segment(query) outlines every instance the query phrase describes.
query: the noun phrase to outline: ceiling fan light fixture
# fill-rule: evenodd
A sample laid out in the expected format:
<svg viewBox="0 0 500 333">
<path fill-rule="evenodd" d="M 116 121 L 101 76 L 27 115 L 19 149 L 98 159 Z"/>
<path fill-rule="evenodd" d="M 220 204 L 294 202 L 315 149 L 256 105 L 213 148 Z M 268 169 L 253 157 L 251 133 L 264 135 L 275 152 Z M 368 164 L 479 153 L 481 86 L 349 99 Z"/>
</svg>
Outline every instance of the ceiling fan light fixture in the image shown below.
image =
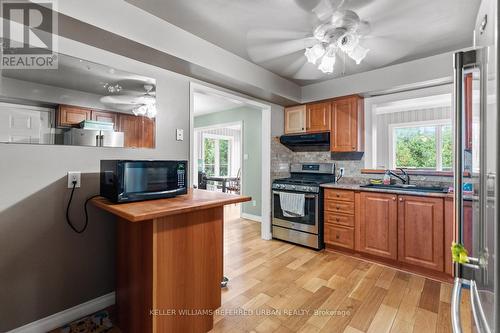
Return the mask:
<svg viewBox="0 0 500 333">
<path fill-rule="evenodd" d="M 366 56 L 370 49 L 364 47 L 358 44 L 349 52 L 347 53 L 349 57 L 353 59 L 356 63 L 358 65 L 361 63 Z"/>
<path fill-rule="evenodd" d="M 333 73 L 335 65 L 336 59 L 335 53 L 336 52 L 332 51 L 331 52 L 327 52 L 327 54 L 323 57 L 321 62 L 317 69 L 321 70 L 324 74 L 329 74 Z"/>
<path fill-rule="evenodd" d="M 337 45 L 343 52 L 348 53 L 352 52 L 355 47 L 359 44 L 359 35 L 350 33 L 347 33 L 343 35 L 337 40 Z"/>
<path fill-rule="evenodd" d="M 313 64 L 317 64 L 315 63 L 324 55 L 326 51 L 322 43 L 319 43 L 309 48 L 306 48 L 305 53 L 305 55 L 308 61 L 309 62 Z"/>
</svg>

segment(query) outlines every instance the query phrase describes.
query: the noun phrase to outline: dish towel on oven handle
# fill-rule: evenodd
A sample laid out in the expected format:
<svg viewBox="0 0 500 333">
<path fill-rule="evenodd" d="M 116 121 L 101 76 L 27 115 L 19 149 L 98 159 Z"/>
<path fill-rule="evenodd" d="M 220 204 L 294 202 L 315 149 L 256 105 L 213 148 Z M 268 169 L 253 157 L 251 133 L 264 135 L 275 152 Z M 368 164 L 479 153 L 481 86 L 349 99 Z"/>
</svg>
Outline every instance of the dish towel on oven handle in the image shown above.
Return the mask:
<svg viewBox="0 0 500 333">
<path fill-rule="evenodd" d="M 280 201 L 280 205 L 282 210 L 285 217 L 304 217 L 305 198 L 304 194 L 291 193 L 285 192 L 279 192 Z"/>
</svg>

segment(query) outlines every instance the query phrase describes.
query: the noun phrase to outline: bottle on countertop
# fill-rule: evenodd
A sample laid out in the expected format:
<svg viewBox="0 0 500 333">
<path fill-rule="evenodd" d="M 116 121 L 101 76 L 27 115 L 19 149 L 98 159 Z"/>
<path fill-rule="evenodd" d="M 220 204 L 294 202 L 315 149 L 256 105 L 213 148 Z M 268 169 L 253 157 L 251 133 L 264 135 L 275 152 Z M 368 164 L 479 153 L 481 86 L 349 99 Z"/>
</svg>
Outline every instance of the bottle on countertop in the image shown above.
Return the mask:
<svg viewBox="0 0 500 333">
<path fill-rule="evenodd" d="M 384 176 L 383 179 L 383 184 L 386 185 L 390 185 L 391 183 L 391 177 L 389 173 L 389 171 L 386 171 Z"/>
</svg>

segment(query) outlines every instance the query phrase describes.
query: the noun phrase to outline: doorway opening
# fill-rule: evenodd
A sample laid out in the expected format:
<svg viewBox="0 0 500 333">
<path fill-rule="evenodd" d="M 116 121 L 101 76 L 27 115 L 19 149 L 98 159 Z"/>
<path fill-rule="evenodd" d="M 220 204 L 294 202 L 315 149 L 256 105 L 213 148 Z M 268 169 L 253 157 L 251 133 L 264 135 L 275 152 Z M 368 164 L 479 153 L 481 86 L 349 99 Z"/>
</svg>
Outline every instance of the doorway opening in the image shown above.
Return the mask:
<svg viewBox="0 0 500 333">
<path fill-rule="evenodd" d="M 242 218 L 261 223 L 261 234 L 263 239 L 271 239 L 270 216 L 270 142 L 271 138 L 270 119 L 271 106 L 227 90 L 191 82 L 191 129 L 190 133 L 191 145 L 190 179 L 193 187 L 202 189 L 243 195 L 252 197 L 251 201 L 236 206 L 232 205 L 225 208 L 225 219 L 230 220 Z"/>
</svg>

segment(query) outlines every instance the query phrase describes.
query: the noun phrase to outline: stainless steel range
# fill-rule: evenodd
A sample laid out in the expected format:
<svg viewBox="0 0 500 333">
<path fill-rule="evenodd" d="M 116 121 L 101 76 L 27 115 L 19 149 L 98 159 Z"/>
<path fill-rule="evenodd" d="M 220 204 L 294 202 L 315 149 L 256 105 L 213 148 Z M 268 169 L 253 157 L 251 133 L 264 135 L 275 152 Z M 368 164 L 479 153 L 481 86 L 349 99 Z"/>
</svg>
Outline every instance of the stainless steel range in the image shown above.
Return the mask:
<svg viewBox="0 0 500 333">
<path fill-rule="evenodd" d="M 291 177 L 282 179 L 275 180 L 272 185 L 273 192 L 272 227 L 273 238 L 287 241 L 316 249 L 321 249 L 324 247 L 323 236 L 323 191 L 319 185 L 326 183 L 335 182 L 335 164 L 331 163 L 311 163 L 309 164 L 295 164 L 291 166 Z"/>
</svg>

